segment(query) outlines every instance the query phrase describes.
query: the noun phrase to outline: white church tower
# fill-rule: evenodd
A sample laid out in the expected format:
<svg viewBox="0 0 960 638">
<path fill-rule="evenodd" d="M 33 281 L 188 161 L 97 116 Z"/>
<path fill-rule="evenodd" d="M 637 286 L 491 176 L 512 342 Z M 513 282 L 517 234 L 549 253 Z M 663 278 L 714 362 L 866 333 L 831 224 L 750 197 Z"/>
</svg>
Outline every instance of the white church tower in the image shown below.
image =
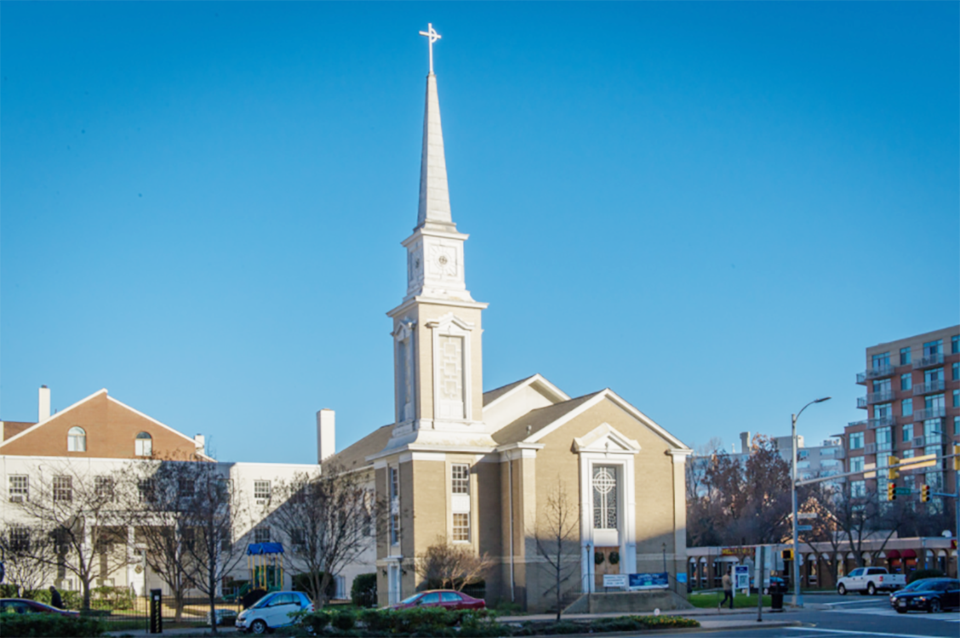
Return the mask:
<svg viewBox="0 0 960 638">
<path fill-rule="evenodd" d="M 429 32 L 422 33 L 430 38 L 430 71 L 427 77 L 418 216 L 413 233 L 401 243 L 407 250 L 407 291 L 402 303 L 387 313 L 393 320 L 395 380 L 395 424 L 388 449 L 406 445 L 495 447 L 482 421 L 482 343 L 481 312 L 488 305 L 474 301 L 465 285 L 464 243 L 468 235 L 458 232 L 451 214 L 436 77 L 433 72 L 432 45 L 439 37 L 431 26 Z"/>
</svg>

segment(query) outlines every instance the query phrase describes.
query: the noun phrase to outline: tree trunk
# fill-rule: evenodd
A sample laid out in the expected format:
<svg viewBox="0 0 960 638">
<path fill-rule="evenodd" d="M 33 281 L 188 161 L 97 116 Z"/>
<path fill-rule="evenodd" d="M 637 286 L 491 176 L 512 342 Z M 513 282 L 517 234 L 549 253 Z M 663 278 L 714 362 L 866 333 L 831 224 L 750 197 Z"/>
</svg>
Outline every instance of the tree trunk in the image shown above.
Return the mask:
<svg viewBox="0 0 960 638">
<path fill-rule="evenodd" d="M 82 589 L 82 612 L 90 612 L 91 597 L 90 584 L 88 579 L 81 579 Z"/>
</svg>

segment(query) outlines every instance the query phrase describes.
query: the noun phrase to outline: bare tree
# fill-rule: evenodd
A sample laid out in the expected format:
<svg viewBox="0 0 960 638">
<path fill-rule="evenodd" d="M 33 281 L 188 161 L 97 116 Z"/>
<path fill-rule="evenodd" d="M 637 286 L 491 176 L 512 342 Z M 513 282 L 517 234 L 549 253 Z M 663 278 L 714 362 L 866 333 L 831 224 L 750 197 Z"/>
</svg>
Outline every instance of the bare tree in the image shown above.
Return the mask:
<svg viewBox="0 0 960 638">
<path fill-rule="evenodd" d="M 556 485 L 548 496 L 537 517 L 535 529 L 532 534 L 536 552 L 546 563 L 552 585 L 543 594 L 548 594 L 552 591 L 555 597 L 556 611 L 556 620 L 560 622 L 563 606 L 564 584 L 574 575 L 579 567 L 579 512 L 577 503 L 572 500 L 563 480 L 558 476 Z"/>
<path fill-rule="evenodd" d="M 149 567 L 170 589 L 173 598 L 177 622 L 181 620 L 186 592 L 195 583 L 196 565 L 189 553 L 196 536 L 193 525 L 195 521 L 185 514 L 193 505 L 194 492 L 197 469 L 192 463 L 203 463 L 204 461 L 182 461 L 168 460 L 155 463 L 146 462 L 139 464 L 135 476 L 138 489 L 129 491 L 128 503 L 125 509 L 129 524 L 137 527 L 137 537 L 145 546 L 145 559 Z"/>
<path fill-rule="evenodd" d="M 215 463 L 199 461 L 166 461 L 158 465 L 156 472 L 145 480 L 141 477 L 138 487 L 146 513 L 154 518 L 151 522 L 167 523 L 170 530 L 165 537 L 160 534 L 154 547 L 161 555 L 155 555 L 154 564 L 165 570 L 164 580 L 188 579 L 189 585 L 203 593 L 208 599 L 210 618 L 216 618 L 216 599 L 220 582 L 241 562 L 244 554 L 233 542 L 234 530 L 239 529 L 246 513 L 241 494 Z M 175 561 L 180 562 L 179 567 L 168 564 Z M 212 623 L 211 630 L 217 632 L 216 623 Z"/>
<path fill-rule="evenodd" d="M 37 589 L 43 585 L 53 573 L 52 566 L 55 562 L 52 539 L 42 529 L 18 524 L 7 524 L 0 532 L 0 553 L 4 558 L 6 580 L 16 587 L 18 597 L 22 597 L 29 591 Z"/>
<path fill-rule="evenodd" d="M 84 611 L 90 608 L 91 588 L 95 578 L 103 579 L 127 564 L 126 537 L 121 531 L 123 518 L 120 514 L 119 493 L 130 485 L 126 468 L 99 475 L 90 475 L 82 472 L 75 466 L 65 463 L 50 467 L 48 472 L 40 472 L 31 488 L 29 497 L 17 505 L 25 525 L 47 535 L 53 542 L 53 552 L 49 551 L 45 543 L 37 543 L 30 546 L 29 554 L 32 560 L 75 574 L 81 586 Z"/>
<path fill-rule="evenodd" d="M 416 557 L 416 570 L 430 586 L 461 591 L 467 586 L 482 581 L 495 562 L 486 554 L 477 554 L 469 544 L 451 544 L 445 536 L 438 536 L 436 542 Z"/>
<path fill-rule="evenodd" d="M 279 481 L 273 493 L 279 504 L 269 515 L 270 524 L 279 530 L 289 541 L 286 553 L 292 564 L 307 575 L 307 589 L 318 610 L 326 604 L 326 593 L 332 578 L 341 572 L 343 568 L 357 561 L 362 553 L 374 547 L 376 530 L 383 522 L 385 508 L 375 497 L 362 473 L 345 471 L 335 464 L 329 463 L 323 468 L 323 474 L 298 473 L 289 482 Z"/>
</svg>

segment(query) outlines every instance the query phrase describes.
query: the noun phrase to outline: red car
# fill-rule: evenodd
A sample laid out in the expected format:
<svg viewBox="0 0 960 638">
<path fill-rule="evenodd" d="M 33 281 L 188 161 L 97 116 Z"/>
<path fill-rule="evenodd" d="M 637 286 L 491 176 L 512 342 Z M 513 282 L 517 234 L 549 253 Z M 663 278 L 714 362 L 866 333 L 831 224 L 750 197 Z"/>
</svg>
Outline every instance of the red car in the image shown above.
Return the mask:
<svg viewBox="0 0 960 638">
<path fill-rule="evenodd" d="M 0 614 L 52 613 L 73 617 L 79 617 L 79 613 L 75 611 L 62 610 L 40 602 L 28 599 L 0 599 Z"/>
<path fill-rule="evenodd" d="M 441 607 L 449 609 L 485 609 L 485 600 L 475 598 L 454 590 L 429 590 L 420 592 L 392 606 L 391 609 L 405 609 L 417 607 Z"/>
</svg>

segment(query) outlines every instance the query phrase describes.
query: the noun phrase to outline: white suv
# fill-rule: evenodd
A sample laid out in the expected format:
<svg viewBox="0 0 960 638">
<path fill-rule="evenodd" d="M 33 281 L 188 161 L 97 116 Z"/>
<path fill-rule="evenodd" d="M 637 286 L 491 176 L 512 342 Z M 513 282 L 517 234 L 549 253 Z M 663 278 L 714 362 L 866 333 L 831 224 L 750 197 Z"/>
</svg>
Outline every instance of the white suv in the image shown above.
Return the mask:
<svg viewBox="0 0 960 638">
<path fill-rule="evenodd" d="M 236 621 L 236 627 L 243 632 L 251 632 L 255 634 L 263 634 L 270 630 L 292 624 L 294 620 L 288 615 L 294 612 L 314 610 L 313 604 L 303 592 L 282 591 L 267 594 L 248 609 L 240 613 Z"/>
</svg>

